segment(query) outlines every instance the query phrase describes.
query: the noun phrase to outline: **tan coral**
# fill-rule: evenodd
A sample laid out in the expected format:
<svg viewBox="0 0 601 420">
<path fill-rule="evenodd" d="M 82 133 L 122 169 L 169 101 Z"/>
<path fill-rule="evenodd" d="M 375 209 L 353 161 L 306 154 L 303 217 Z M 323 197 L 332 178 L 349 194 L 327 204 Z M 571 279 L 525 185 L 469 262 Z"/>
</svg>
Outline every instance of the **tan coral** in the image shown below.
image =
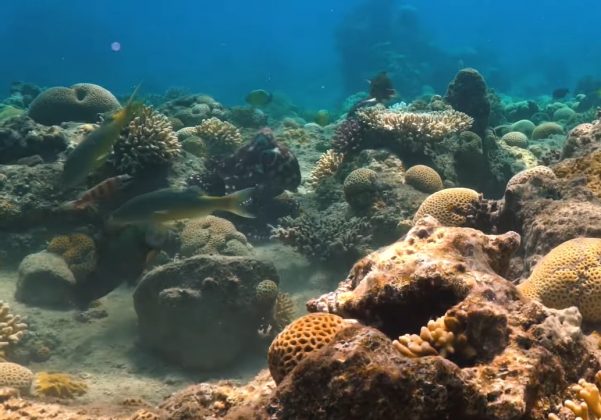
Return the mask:
<svg viewBox="0 0 601 420">
<path fill-rule="evenodd" d="M 512 131 L 505 134 L 500 139 L 510 146 L 514 146 L 522 148 L 527 148 L 528 144 L 528 137 L 523 133 L 519 131 Z"/>
<path fill-rule="evenodd" d="M 181 251 L 184 256 L 189 256 L 201 254 L 218 254 L 225 253 L 227 249 L 233 249 L 231 241 L 236 241 L 243 245 L 245 249 L 249 249 L 249 245 L 245 236 L 240 232 L 236 228 L 229 220 L 210 215 L 186 222 L 185 226 L 181 234 Z"/>
<path fill-rule="evenodd" d="M 571 399 L 566 399 L 563 404 L 563 407 L 573 414 L 577 419 L 586 420 L 597 420 L 601 419 L 601 397 L 599 387 L 601 383 L 601 370 L 595 376 L 595 383 L 589 382 L 582 378 L 575 384 L 570 387 L 568 391 L 571 395 Z M 559 420 L 560 418 L 557 414 L 551 413 L 548 418 L 550 420 Z"/>
<path fill-rule="evenodd" d="M 480 197 L 479 193 L 473 190 L 465 188 L 449 188 L 437 192 L 431 195 L 421 204 L 414 217 L 413 221 L 416 222 L 425 215 L 429 214 L 436 218 L 439 222 L 445 226 L 461 226 L 465 224 L 467 220 L 467 215 L 469 215 L 474 205 L 479 201 Z"/>
<path fill-rule="evenodd" d="M 358 168 L 349 173 L 345 179 L 343 185 L 344 196 L 347 202 L 352 208 L 357 209 L 366 208 L 372 205 L 377 195 L 378 191 L 377 182 L 378 174 L 374 171 L 368 168 Z"/>
<path fill-rule="evenodd" d="M 584 177 L 586 181 L 586 186 L 599 198 L 601 198 L 601 150 L 595 150 L 590 153 L 574 158 L 564 160 L 553 166 L 554 171 L 559 178 L 570 180 Z"/>
<path fill-rule="evenodd" d="M 336 152 L 332 149 L 328 150 L 322 154 L 311 172 L 307 181 L 307 185 L 313 189 L 314 189 L 325 179 L 334 175 L 342 163 L 345 156 L 341 153 Z"/>
<path fill-rule="evenodd" d="M 433 169 L 425 165 L 415 165 L 408 169 L 405 174 L 405 183 L 420 191 L 428 193 L 433 193 L 443 189 L 443 183 L 439 174 Z"/>
<path fill-rule="evenodd" d="M 561 244 L 550 251 L 534 268 L 529 278 L 517 287 L 526 297 L 538 300 L 546 306 L 560 309 L 575 306 L 579 308 L 584 320 L 594 322 L 601 321 L 601 238 L 575 238 Z"/>
<path fill-rule="evenodd" d="M 219 119 L 215 117 L 208 118 L 196 127 L 196 135 L 202 139 L 206 147 L 209 154 L 214 155 L 221 155 L 234 152 L 242 143 L 242 136 L 237 127 L 230 123 Z"/>
<path fill-rule="evenodd" d="M 77 280 L 82 281 L 96 269 L 96 249 L 94 241 L 90 236 L 82 233 L 76 233 L 68 235 L 60 235 L 53 238 L 47 246 L 47 251 L 61 256 L 66 262 L 73 273 Z"/>
<path fill-rule="evenodd" d="M 524 170 L 518 173 L 511 178 L 508 182 L 506 186 L 506 190 L 511 188 L 516 185 L 523 184 L 528 182 L 532 179 L 536 177 L 542 177 L 551 179 L 555 179 L 556 175 L 552 169 L 546 166 L 539 165 Z"/>
<path fill-rule="evenodd" d="M 27 325 L 21 317 L 12 313 L 8 304 L 0 300 L 0 361 L 4 360 L 6 350 L 11 346 L 18 344 L 24 336 L 27 330 Z"/>
<path fill-rule="evenodd" d="M 312 313 L 304 316 L 296 320 L 286 327 L 274 340 L 269 348 L 268 355 L 269 369 L 274 380 L 277 383 L 281 382 L 287 374 L 291 372 L 298 363 L 310 353 L 321 348 L 332 340 L 335 335 L 347 325 L 346 321 L 341 317 L 336 315 L 324 313 Z"/>
<path fill-rule="evenodd" d="M 0 387 L 6 387 L 13 388 L 25 393 L 29 393 L 34 376 L 32 371 L 25 367 L 15 363 L 5 362 L 0 362 Z"/>
<path fill-rule="evenodd" d="M 53 397 L 65 399 L 71 399 L 84 394 L 87 392 L 87 385 L 82 381 L 69 374 L 48 372 L 40 372 L 35 376 L 34 389 L 37 395 L 40 396 Z"/>
<path fill-rule="evenodd" d="M 563 127 L 559 124 L 554 122 L 543 122 L 534 128 L 532 135 L 532 140 L 540 140 L 548 138 L 554 135 L 563 135 L 564 131 Z"/>
</svg>

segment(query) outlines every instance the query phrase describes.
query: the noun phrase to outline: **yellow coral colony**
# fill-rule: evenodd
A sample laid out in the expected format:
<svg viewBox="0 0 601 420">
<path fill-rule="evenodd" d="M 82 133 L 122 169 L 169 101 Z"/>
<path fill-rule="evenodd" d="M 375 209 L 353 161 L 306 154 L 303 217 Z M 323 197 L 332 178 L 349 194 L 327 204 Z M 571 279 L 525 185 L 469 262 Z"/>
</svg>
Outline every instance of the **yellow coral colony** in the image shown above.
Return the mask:
<svg viewBox="0 0 601 420">
<path fill-rule="evenodd" d="M 27 329 L 27 325 L 19 315 L 15 315 L 11 313 L 9 305 L 1 301 L 0 302 L 0 361 L 4 360 L 5 356 L 5 352 L 9 346 L 16 344 L 22 339 Z"/>
<path fill-rule="evenodd" d="M 405 183 L 420 191 L 428 193 L 433 193 L 443 189 L 443 183 L 439 174 L 433 169 L 424 165 L 415 165 L 408 169 L 405 174 Z"/>
<path fill-rule="evenodd" d="M 463 226 L 467 221 L 466 217 L 472 211 L 472 207 L 479 201 L 480 197 L 478 192 L 467 188 L 451 188 L 439 191 L 429 196 L 419 207 L 413 219 L 414 223 L 422 217 L 428 214 L 434 217 L 444 226 Z"/>
<path fill-rule="evenodd" d="M 344 156 L 342 153 L 335 152 L 332 148 L 321 155 L 310 174 L 307 184 L 310 187 L 314 189 L 325 179 L 334 175 L 342 163 Z"/>
<path fill-rule="evenodd" d="M 61 398 L 62 399 L 73 399 L 86 393 L 87 391 L 87 385 L 82 381 L 68 374 L 60 373 L 40 372 L 35 376 L 34 387 L 36 394 L 40 396 Z"/>
<path fill-rule="evenodd" d="M 575 238 L 561 244 L 550 251 L 534 268 L 529 278 L 517 287 L 524 296 L 538 300 L 546 306 L 559 309 L 575 306 L 579 308 L 585 321 L 597 322 L 601 320 L 601 238 Z"/>
<path fill-rule="evenodd" d="M 29 393 L 33 379 L 33 373 L 27 368 L 16 363 L 4 362 L 0 362 L 0 388 L 4 387 L 13 388 L 24 393 Z"/>
</svg>

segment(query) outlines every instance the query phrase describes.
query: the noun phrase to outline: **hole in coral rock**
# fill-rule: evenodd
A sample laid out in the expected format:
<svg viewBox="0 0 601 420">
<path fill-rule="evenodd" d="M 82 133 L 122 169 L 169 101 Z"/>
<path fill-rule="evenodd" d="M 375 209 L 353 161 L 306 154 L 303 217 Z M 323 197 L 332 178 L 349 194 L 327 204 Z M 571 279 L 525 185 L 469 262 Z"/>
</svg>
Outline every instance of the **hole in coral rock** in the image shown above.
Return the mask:
<svg viewBox="0 0 601 420">
<path fill-rule="evenodd" d="M 83 101 L 83 100 L 86 96 L 87 92 L 84 90 L 80 88 L 76 88 L 75 90 L 75 94 L 78 101 Z"/>
</svg>

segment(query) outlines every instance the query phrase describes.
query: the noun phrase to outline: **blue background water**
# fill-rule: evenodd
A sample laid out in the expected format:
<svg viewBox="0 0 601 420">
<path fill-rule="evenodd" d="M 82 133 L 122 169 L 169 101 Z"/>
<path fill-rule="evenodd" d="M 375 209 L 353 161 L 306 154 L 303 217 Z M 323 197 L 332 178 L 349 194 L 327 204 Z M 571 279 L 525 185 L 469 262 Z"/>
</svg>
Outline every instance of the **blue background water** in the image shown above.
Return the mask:
<svg viewBox="0 0 601 420">
<path fill-rule="evenodd" d="M 0 3 L 0 57 L 0 88 L 5 92 L 12 80 L 23 80 L 47 86 L 64 85 L 85 81 L 99 83 L 116 92 L 125 92 L 142 79 L 146 91 L 162 92 L 170 86 L 205 92 L 228 104 L 242 103 L 246 91 L 259 87 L 282 92 L 298 103 L 316 108 L 333 106 L 363 83 L 363 72 L 377 71 L 383 66 L 364 57 L 393 36 L 395 45 L 409 61 L 420 55 L 418 70 L 434 80 L 428 83 L 439 92 L 456 70 L 466 65 L 474 65 L 483 72 L 492 86 L 517 95 L 547 94 L 555 87 L 573 87 L 578 79 L 587 73 L 601 79 L 601 47 L 600 38 L 601 4 L 600 0 L 580 0 L 573 2 L 562 0 L 416 0 L 412 1 L 372 0 L 355 21 L 346 21 L 346 27 L 359 32 L 357 39 L 340 39 L 340 28 L 348 14 L 363 1 L 353 0 L 221 0 L 217 1 L 185 0 L 158 1 L 8 0 Z M 390 7 L 397 9 L 408 5 L 416 7 L 409 20 L 417 19 L 421 31 L 399 31 L 399 21 L 388 22 Z M 114 53 L 110 47 L 113 40 L 122 43 L 122 50 Z M 364 28 L 366 15 L 375 16 L 370 28 Z M 347 44 L 345 60 L 340 47 L 341 42 Z M 430 47 L 444 55 L 444 59 L 430 52 Z"/>
</svg>

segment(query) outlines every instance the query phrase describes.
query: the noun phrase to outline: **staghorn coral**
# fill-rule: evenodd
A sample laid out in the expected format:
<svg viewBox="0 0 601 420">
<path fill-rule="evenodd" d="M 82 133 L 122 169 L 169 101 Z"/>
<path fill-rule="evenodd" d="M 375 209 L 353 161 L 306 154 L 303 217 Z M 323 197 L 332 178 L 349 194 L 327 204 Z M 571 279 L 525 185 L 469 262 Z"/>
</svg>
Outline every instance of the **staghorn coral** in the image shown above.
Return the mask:
<svg viewBox="0 0 601 420">
<path fill-rule="evenodd" d="M 201 124 L 196 127 L 196 135 L 202 139 L 206 147 L 209 154 L 215 156 L 224 155 L 232 153 L 242 144 L 242 137 L 238 129 L 231 123 L 213 117 L 203 121 Z"/>
<path fill-rule="evenodd" d="M 333 149 L 330 149 L 322 154 L 311 172 L 307 181 L 307 185 L 313 189 L 315 189 L 327 178 L 331 177 L 335 174 L 342 163 L 344 156 L 341 152 L 337 152 Z"/>
<path fill-rule="evenodd" d="M 518 173 L 511 178 L 507 183 L 506 190 L 512 188 L 516 185 L 524 184 L 528 182 L 532 179 L 536 177 L 548 178 L 553 179 L 557 177 L 554 172 L 551 168 L 542 165 L 538 165 L 524 170 Z"/>
<path fill-rule="evenodd" d="M 583 377 L 576 383 L 568 388 L 568 393 L 571 398 L 565 400 L 559 413 L 566 414 L 570 413 L 578 419 L 585 420 L 596 420 L 601 419 L 601 397 L 599 387 L 601 384 L 601 371 L 598 371 L 594 379 L 594 383 L 586 381 Z M 551 413 L 548 418 L 550 420 L 561 420 L 557 414 Z"/>
<path fill-rule="evenodd" d="M 339 316 L 326 313 L 312 313 L 304 316 L 294 321 L 278 334 L 269 347 L 268 358 L 269 370 L 275 382 L 280 383 L 286 375 L 290 373 L 309 353 L 318 350 L 331 341 L 336 334 L 348 325 L 349 321 Z"/>
<path fill-rule="evenodd" d="M 35 393 L 39 396 L 52 397 L 64 399 L 73 399 L 78 396 L 84 395 L 87 391 L 87 385 L 82 381 L 68 374 L 62 373 L 40 372 L 35 375 L 34 386 Z"/>
<path fill-rule="evenodd" d="M 346 202 L 355 210 L 360 210 L 368 208 L 373 204 L 378 194 L 378 189 L 377 180 L 378 176 L 376 172 L 367 168 L 359 168 L 352 171 L 345 179 L 343 185 L 343 189 Z"/>
<path fill-rule="evenodd" d="M 0 361 L 4 359 L 6 351 L 11 347 L 19 343 L 26 333 L 28 326 L 20 316 L 12 313 L 8 304 L 0 300 Z"/>
<path fill-rule="evenodd" d="M 250 252 L 250 247 L 245 236 L 240 232 L 236 228 L 229 220 L 211 215 L 187 221 L 181 234 L 181 253 L 185 256 L 190 256 L 202 254 L 212 254 L 235 255 L 230 252 L 236 251 L 238 255 L 248 255 Z M 242 246 L 235 246 L 235 242 Z"/>
<path fill-rule="evenodd" d="M 168 165 L 181 154 L 181 146 L 169 120 L 166 116 L 155 111 L 151 108 L 144 106 L 123 132 L 114 147 L 110 161 L 119 173 L 135 174 L 141 171 Z"/>
<path fill-rule="evenodd" d="M 255 299 L 257 303 L 260 307 L 270 307 L 274 305 L 278 296 L 279 292 L 278 284 L 272 280 L 262 280 L 256 287 L 256 292 Z"/>
<path fill-rule="evenodd" d="M 534 128 L 532 135 L 532 140 L 540 140 L 548 138 L 554 135 L 563 135 L 564 131 L 563 127 L 559 124 L 554 122 L 543 122 Z"/>
<path fill-rule="evenodd" d="M 60 235 L 52 238 L 47 247 L 47 251 L 59 255 L 63 258 L 78 281 L 83 281 L 96 269 L 96 249 L 94 241 L 90 236 L 82 233 L 76 233 L 68 235 Z"/>
<path fill-rule="evenodd" d="M 428 193 L 433 193 L 443 189 L 443 184 L 440 175 L 433 169 L 424 165 L 415 165 L 408 169 L 405 174 L 405 183 L 420 191 Z"/>
<path fill-rule="evenodd" d="M 548 307 L 561 309 L 573 306 L 578 307 L 585 321 L 601 322 L 601 238 L 576 238 L 565 242 L 551 250 L 534 268 L 529 278 L 518 286 L 522 294 L 530 298 L 538 300 Z"/>
<path fill-rule="evenodd" d="M 528 139 L 527 135 L 521 132 L 517 131 L 512 131 L 505 134 L 500 139 L 510 146 L 514 146 L 522 148 L 527 148 L 528 144 Z"/>
<path fill-rule="evenodd" d="M 5 387 L 14 388 L 20 391 L 20 392 L 29 393 L 34 376 L 31 370 L 25 367 L 15 363 L 5 362 L 0 362 L 0 387 Z"/>
<path fill-rule="evenodd" d="M 479 193 L 473 190 L 465 188 L 451 188 L 439 191 L 429 196 L 420 206 L 413 219 L 414 223 L 427 214 L 434 216 L 437 220 L 445 226 L 461 226 L 466 224 L 467 218 L 471 213 L 474 205 L 481 199 Z"/>
</svg>

